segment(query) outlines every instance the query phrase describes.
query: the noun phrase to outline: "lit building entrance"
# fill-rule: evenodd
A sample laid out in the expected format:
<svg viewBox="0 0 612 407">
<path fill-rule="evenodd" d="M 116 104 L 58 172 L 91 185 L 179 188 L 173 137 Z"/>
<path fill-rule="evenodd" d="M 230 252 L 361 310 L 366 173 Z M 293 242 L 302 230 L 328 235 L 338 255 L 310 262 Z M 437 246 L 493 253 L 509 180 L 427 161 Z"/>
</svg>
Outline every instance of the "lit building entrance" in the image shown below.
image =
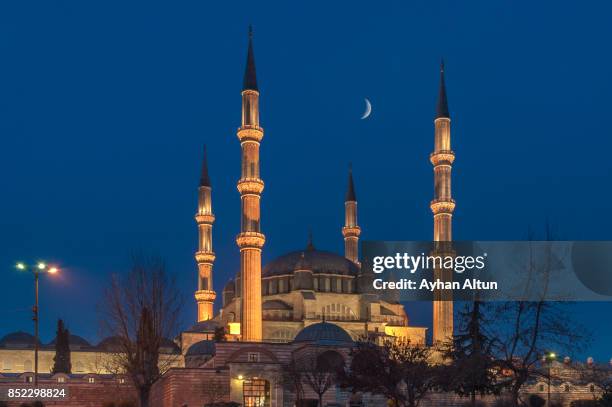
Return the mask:
<svg viewBox="0 0 612 407">
<path fill-rule="evenodd" d="M 270 407 L 270 386 L 268 381 L 261 379 L 248 379 L 243 381 L 243 407 Z"/>
</svg>

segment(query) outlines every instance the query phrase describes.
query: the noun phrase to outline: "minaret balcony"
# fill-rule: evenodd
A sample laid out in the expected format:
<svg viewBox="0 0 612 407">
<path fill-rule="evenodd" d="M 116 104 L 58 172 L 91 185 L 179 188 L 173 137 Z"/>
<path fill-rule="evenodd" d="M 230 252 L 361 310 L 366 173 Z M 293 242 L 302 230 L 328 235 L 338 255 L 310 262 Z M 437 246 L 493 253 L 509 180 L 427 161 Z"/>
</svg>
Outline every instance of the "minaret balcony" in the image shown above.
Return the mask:
<svg viewBox="0 0 612 407">
<path fill-rule="evenodd" d="M 195 258 L 197 263 L 207 263 L 212 264 L 214 261 L 216 257 L 214 252 L 210 252 L 198 251 L 195 254 Z"/>
<path fill-rule="evenodd" d="M 237 136 L 241 143 L 250 141 L 259 142 L 262 140 L 264 134 L 263 129 L 264 128 L 252 126 L 245 125 L 247 126 L 240 127 L 237 132 Z"/>
<path fill-rule="evenodd" d="M 264 183 L 261 179 L 255 178 L 243 178 L 238 181 L 237 188 L 241 195 L 248 194 L 257 194 L 257 195 L 261 194 L 264 188 Z"/>
<path fill-rule="evenodd" d="M 241 248 L 254 248 L 261 249 L 265 243 L 265 237 L 262 233 L 256 232 L 243 232 L 238 235 L 236 239 L 237 245 Z"/>
<path fill-rule="evenodd" d="M 431 163 L 435 166 L 442 165 L 450 165 L 454 162 L 455 156 L 454 152 L 450 150 L 440 150 L 442 151 L 435 152 L 430 154 L 430 159 Z"/>
<path fill-rule="evenodd" d="M 430 202 L 430 207 L 434 215 L 441 214 L 452 214 L 455 208 L 455 201 L 449 197 L 445 199 L 435 199 Z"/>
<path fill-rule="evenodd" d="M 361 230 L 359 226 L 355 226 L 349 227 L 346 226 L 342 228 L 342 232 L 344 237 L 357 237 L 361 234 Z"/>
<path fill-rule="evenodd" d="M 215 216 L 212 214 L 196 214 L 195 219 L 198 224 L 213 224 L 215 220 Z"/>
<path fill-rule="evenodd" d="M 196 301 L 201 302 L 212 302 L 216 299 L 216 295 L 215 291 L 207 290 L 198 290 L 200 291 L 196 291 L 194 296 L 195 296 Z"/>
</svg>

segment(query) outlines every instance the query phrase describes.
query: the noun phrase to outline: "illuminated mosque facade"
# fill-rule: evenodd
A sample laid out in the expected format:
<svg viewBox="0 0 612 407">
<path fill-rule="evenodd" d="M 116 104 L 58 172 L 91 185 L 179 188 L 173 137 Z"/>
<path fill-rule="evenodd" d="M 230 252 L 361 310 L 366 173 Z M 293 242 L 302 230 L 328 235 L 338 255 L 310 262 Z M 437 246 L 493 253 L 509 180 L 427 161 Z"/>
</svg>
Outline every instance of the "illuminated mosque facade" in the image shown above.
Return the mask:
<svg viewBox="0 0 612 407">
<path fill-rule="evenodd" d="M 236 184 L 241 198 L 241 230 L 236 240 L 240 253 L 240 271 L 223 289 L 221 310 L 215 315 L 212 306 L 217 296 L 212 287 L 215 256 L 213 249 L 213 226 L 214 220 L 212 190 L 205 155 L 200 179 L 198 209 L 195 217 L 199 231 L 199 245 L 195 257 L 198 267 L 198 285 L 195 297 L 197 304 L 198 323 L 182 336 L 188 344 L 210 335 L 219 327 L 224 327 L 231 339 L 249 342 L 290 342 L 305 327 L 324 320 L 338 325 L 355 339 L 367 333 L 406 338 L 412 343 L 425 344 L 426 328 L 411 326 L 404 306 L 389 294 L 381 294 L 372 288 L 372 274 L 362 269 L 359 259 L 359 240 L 362 230 L 358 222 L 358 201 L 352 173 L 349 169 L 345 206 L 344 225 L 341 230 L 344 240 L 344 255 L 316 249 L 311 238 L 304 248 L 281 256 L 262 266 L 261 254 L 265 247 L 265 236 L 261 228 L 261 197 L 265 184 L 260 175 L 260 145 L 264 137 L 264 131 L 259 119 L 259 89 L 257 81 L 252 35 L 250 34 L 242 92 L 242 121 L 237 133 L 241 148 L 242 162 L 241 177 Z M 434 241 L 452 241 L 452 216 L 455 205 L 451 195 L 451 171 L 454 155 L 450 143 L 450 121 L 442 66 L 435 124 L 434 151 L 429 157 L 434 169 L 435 196 L 431 203 L 434 220 Z M 453 302 L 441 300 L 433 302 L 433 341 L 441 341 L 453 334 Z"/>
</svg>

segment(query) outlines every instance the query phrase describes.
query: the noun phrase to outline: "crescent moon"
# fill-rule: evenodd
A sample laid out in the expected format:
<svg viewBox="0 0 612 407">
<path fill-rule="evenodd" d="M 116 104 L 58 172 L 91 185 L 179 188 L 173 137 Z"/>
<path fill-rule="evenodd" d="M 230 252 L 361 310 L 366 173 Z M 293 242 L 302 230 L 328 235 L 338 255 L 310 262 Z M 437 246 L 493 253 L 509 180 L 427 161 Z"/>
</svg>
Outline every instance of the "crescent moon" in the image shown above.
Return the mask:
<svg viewBox="0 0 612 407">
<path fill-rule="evenodd" d="M 361 118 L 361 120 L 363 120 L 369 117 L 372 111 L 372 107 L 370 101 L 366 98 L 365 97 L 366 108 L 364 113 Z"/>
</svg>

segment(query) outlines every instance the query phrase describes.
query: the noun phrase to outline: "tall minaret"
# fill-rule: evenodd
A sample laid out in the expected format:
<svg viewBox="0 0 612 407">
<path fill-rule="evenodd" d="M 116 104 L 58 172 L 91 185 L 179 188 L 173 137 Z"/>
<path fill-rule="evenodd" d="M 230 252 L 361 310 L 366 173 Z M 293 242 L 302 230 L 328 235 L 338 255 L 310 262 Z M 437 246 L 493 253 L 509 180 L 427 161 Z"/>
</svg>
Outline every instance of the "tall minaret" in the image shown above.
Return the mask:
<svg viewBox="0 0 612 407">
<path fill-rule="evenodd" d="M 260 179 L 259 162 L 259 152 L 260 142 L 263 137 L 263 130 L 259 125 L 259 93 L 257 85 L 252 35 L 252 30 L 249 26 L 249 39 L 247 59 L 242 92 L 242 124 L 237 133 L 242 149 L 242 167 L 241 176 L 237 186 L 241 196 L 241 231 L 236 240 L 241 252 L 241 335 L 243 341 L 262 341 L 262 335 L 261 261 L 261 253 L 266 237 L 260 232 L 260 196 L 264 188 L 264 182 Z"/>
<path fill-rule="evenodd" d="M 450 127 L 450 120 L 444 78 L 444 63 L 442 62 L 440 68 L 440 84 L 436 115 L 434 122 L 435 128 L 435 137 L 434 150 L 430 157 L 434 172 L 434 197 L 430 205 L 434 218 L 434 242 L 452 242 L 452 217 L 455 206 L 451 193 L 451 170 L 455 155 L 451 148 Z M 453 305 L 452 298 L 442 298 L 440 293 L 436 293 L 433 304 L 433 339 L 434 343 L 443 341 L 453 335 Z M 440 275 L 443 278 L 452 278 L 452 275 Z M 445 245 L 438 245 L 439 248 L 445 249 Z M 436 271 L 444 274 L 447 270 Z"/>
<path fill-rule="evenodd" d="M 198 251 L 195 254 L 195 258 L 198 265 L 198 290 L 194 293 L 198 308 L 197 317 L 198 322 L 208 320 L 213 318 L 213 304 L 216 297 L 216 293 L 213 289 L 212 271 L 215 258 L 212 246 L 212 228 L 215 218 L 212 212 L 212 198 L 211 194 L 212 190 L 208 173 L 207 162 L 206 147 L 205 147 L 199 188 L 198 191 L 198 210 L 195 218 L 198 225 L 199 237 Z"/>
<path fill-rule="evenodd" d="M 345 245 L 345 257 L 353 262 L 358 264 L 359 257 L 358 252 L 358 246 L 359 236 L 361 232 L 357 222 L 357 201 L 352 174 L 352 167 L 349 167 L 348 186 L 345 201 L 345 223 L 342 229 Z"/>
</svg>

